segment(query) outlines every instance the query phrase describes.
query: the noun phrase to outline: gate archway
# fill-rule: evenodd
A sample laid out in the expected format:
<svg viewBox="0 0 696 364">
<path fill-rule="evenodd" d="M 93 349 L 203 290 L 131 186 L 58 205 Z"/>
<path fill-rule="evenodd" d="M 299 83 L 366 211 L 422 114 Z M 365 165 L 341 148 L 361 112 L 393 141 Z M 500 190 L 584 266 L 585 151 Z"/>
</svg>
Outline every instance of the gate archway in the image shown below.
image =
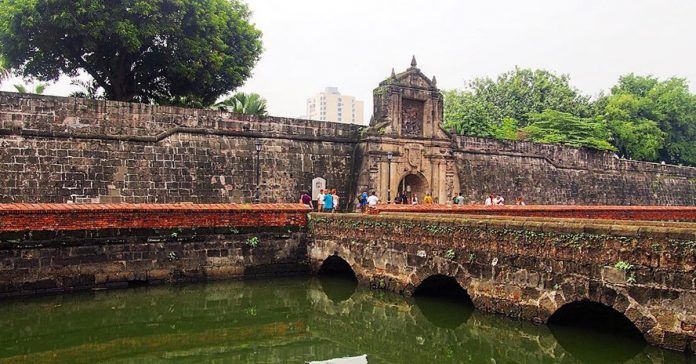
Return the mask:
<svg viewBox="0 0 696 364">
<path fill-rule="evenodd" d="M 423 175 L 419 174 L 415 174 L 411 173 L 406 175 L 402 177 L 399 183 L 397 190 L 399 194 L 406 193 L 410 201 L 415 194 L 421 202 L 426 193 L 430 192 L 429 189 L 429 185 L 427 179 Z"/>
</svg>

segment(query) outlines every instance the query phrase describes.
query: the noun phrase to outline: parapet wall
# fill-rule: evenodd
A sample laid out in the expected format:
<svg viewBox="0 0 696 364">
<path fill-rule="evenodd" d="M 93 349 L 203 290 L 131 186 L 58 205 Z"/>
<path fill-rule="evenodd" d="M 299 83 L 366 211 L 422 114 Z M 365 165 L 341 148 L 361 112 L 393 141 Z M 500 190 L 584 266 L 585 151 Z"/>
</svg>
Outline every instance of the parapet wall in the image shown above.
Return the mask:
<svg viewBox="0 0 696 364">
<path fill-rule="evenodd" d="M 510 204 L 518 197 L 523 197 L 528 203 L 547 205 L 559 204 L 598 205 L 696 205 L 696 168 L 627 160 L 616 157 L 613 153 L 581 148 L 528 142 L 506 141 L 469 137 L 456 137 L 457 151 L 457 164 L 462 193 L 473 202 L 481 203 L 491 193 L 502 194 Z"/>
<path fill-rule="evenodd" d="M 676 206 L 579 206 L 549 205 L 519 206 L 515 205 L 503 206 L 461 205 L 412 205 L 390 204 L 388 205 L 379 205 L 369 210 L 370 214 L 392 213 L 456 214 L 460 215 L 526 217 L 559 218 L 586 219 L 621 220 L 677 221 L 688 222 L 696 222 L 696 207 Z"/>
<path fill-rule="evenodd" d="M 359 128 L 355 125 L 271 117 L 257 118 L 218 111 L 70 98 L 18 94 L 0 92 L 0 202 L 48 202 L 157 203 L 188 202 L 203 203 L 252 202 L 256 193 L 256 141 L 263 143 L 258 158 L 261 173 L 259 194 L 261 202 L 297 202 L 301 191 L 309 190 L 315 176 L 327 179 L 327 187 L 337 188 L 344 197 L 352 189 L 351 176 Z"/>
<path fill-rule="evenodd" d="M 152 205 L 0 205 L 0 297 L 92 289 L 96 287 L 123 287 L 135 284 L 245 278 L 290 275 L 309 272 L 304 227 L 307 221 L 307 208 L 303 205 Z"/>
</svg>

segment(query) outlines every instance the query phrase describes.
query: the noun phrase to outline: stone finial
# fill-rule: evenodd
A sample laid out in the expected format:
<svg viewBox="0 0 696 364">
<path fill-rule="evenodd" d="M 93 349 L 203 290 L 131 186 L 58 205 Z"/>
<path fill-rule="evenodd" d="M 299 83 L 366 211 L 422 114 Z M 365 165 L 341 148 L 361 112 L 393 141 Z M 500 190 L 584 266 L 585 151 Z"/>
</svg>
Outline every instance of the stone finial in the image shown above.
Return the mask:
<svg viewBox="0 0 696 364">
<path fill-rule="evenodd" d="M 396 78 L 396 76 L 394 68 L 392 68 L 391 73 L 391 78 Z"/>
<path fill-rule="evenodd" d="M 415 55 L 413 55 L 411 63 L 411 67 L 415 68 L 417 65 L 416 58 L 415 60 Z"/>
<path fill-rule="evenodd" d="M 435 86 L 437 85 L 437 82 L 435 74 L 432 79 L 432 85 Z"/>
</svg>

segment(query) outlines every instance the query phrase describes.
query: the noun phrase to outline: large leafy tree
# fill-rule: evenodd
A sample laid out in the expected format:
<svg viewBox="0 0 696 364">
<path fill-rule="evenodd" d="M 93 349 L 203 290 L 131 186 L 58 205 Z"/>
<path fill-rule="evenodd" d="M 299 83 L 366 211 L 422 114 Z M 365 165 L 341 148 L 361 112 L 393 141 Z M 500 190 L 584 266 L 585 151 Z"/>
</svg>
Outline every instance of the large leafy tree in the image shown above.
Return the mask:
<svg viewBox="0 0 696 364">
<path fill-rule="evenodd" d="M 240 114 L 263 116 L 267 115 L 267 101 L 258 94 L 254 93 L 246 93 L 240 92 L 216 104 L 215 107 L 219 109 Z"/>
<path fill-rule="evenodd" d="M 495 80 L 490 78 L 476 78 L 468 84 L 466 89 L 459 91 L 450 91 L 445 93 L 445 127 L 456 130 L 463 134 L 489 137 L 497 135 L 496 128 L 502 127 L 502 122 L 507 118 L 516 120 L 520 127 L 529 125 L 529 113 L 540 113 L 548 109 L 556 110 L 584 117 L 592 116 L 592 108 L 588 97 L 581 94 L 569 84 L 569 77 L 565 75 L 556 75 L 548 71 L 516 68 L 500 75 Z"/>
<path fill-rule="evenodd" d="M 192 100 L 204 105 L 210 105 L 220 96 L 240 86 L 249 76 L 262 51 L 261 34 L 249 21 L 250 13 L 246 5 L 237 0 L 23 0 L 2 0 L 0 11 L 0 52 L 12 67 L 25 77 L 46 81 L 56 80 L 61 73 L 75 77 L 80 71 L 88 73 L 103 90 L 107 99 L 127 101 L 158 102 L 182 98 Z"/>
<path fill-rule="evenodd" d="M 540 113 L 530 113 L 527 116 L 531 123 L 521 130 L 526 139 L 543 143 L 558 143 L 565 144 L 576 147 L 586 147 L 603 150 L 616 150 L 614 146 L 609 142 L 611 135 L 604 122 L 600 120 L 595 120 L 588 118 L 581 118 L 568 113 L 552 110 L 547 110 Z"/>
<path fill-rule="evenodd" d="M 673 78 L 662 81 L 650 76 L 639 76 L 630 74 L 621 77 L 618 84 L 613 87 L 605 102 L 604 115 L 614 135 L 615 143 L 622 154 L 631 158 L 652 161 L 662 160 L 696 166 L 696 95 L 691 94 L 685 79 Z"/>
</svg>

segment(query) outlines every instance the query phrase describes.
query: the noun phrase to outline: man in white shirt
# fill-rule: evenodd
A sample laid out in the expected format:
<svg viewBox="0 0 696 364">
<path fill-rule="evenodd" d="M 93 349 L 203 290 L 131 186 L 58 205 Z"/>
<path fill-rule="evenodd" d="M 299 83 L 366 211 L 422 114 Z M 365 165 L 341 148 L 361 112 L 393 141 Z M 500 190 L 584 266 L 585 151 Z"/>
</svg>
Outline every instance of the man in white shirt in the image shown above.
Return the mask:
<svg viewBox="0 0 696 364">
<path fill-rule="evenodd" d="M 372 191 L 370 195 L 367 199 L 368 205 L 371 206 L 375 206 L 378 204 L 379 198 L 376 196 L 374 191 Z"/>
<path fill-rule="evenodd" d="M 324 197 L 325 197 L 323 189 L 320 189 L 320 193 L 318 195 L 317 202 L 318 210 L 316 211 L 320 212 L 323 212 L 324 208 Z"/>
<path fill-rule="evenodd" d="M 501 196 L 499 195 L 498 194 L 494 200 L 494 205 L 504 205 L 504 198 Z"/>
<path fill-rule="evenodd" d="M 494 202 L 494 197 L 491 193 L 491 195 L 487 197 L 484 204 L 486 205 L 484 206 L 492 206 Z"/>
</svg>

